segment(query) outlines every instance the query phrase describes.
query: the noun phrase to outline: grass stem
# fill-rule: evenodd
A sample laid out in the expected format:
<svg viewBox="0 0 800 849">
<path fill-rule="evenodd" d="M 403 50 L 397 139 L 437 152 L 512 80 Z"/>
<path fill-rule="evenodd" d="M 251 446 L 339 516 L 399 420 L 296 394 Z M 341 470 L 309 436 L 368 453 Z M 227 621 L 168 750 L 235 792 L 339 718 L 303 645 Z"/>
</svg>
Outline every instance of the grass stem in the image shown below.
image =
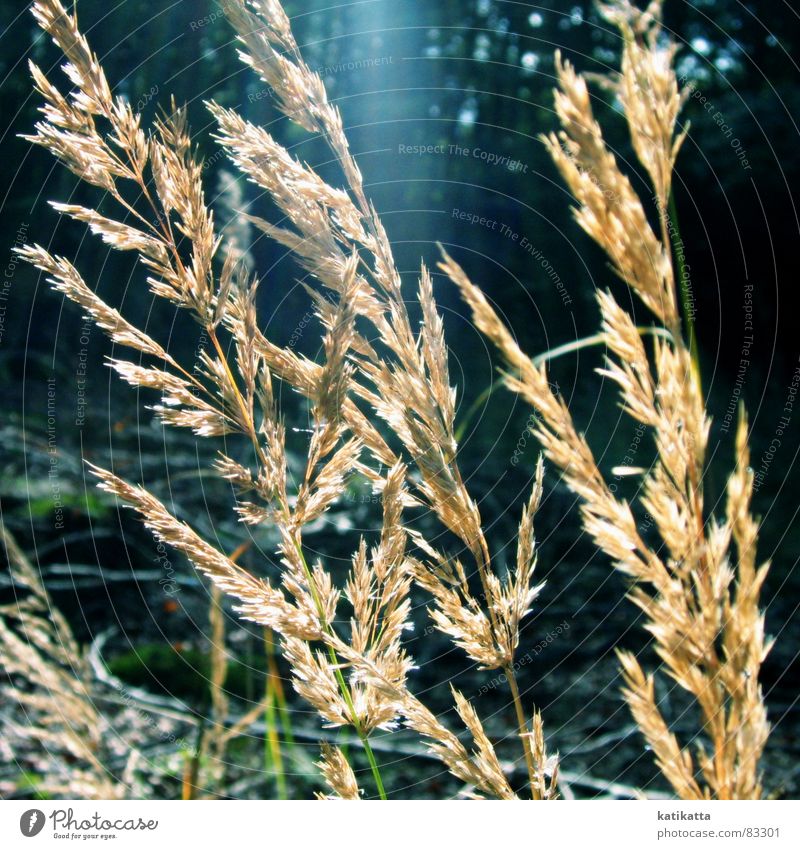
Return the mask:
<svg viewBox="0 0 800 849">
<path fill-rule="evenodd" d="M 362 744 L 368 760 L 379 797 L 383 800 L 388 800 L 378 765 L 368 739 L 368 734 L 364 729 L 359 720 L 349 687 L 342 674 L 340 661 L 333 647 L 328 644 L 326 646 L 334 673 L 343 698 L 347 706 L 353 726 Z M 295 546 L 302 563 L 317 610 L 324 629 L 327 633 L 332 634 L 330 626 L 325 620 L 323 615 L 324 611 L 318 594 L 313 576 L 306 559 L 301 545 L 296 541 Z"/>
<path fill-rule="evenodd" d="M 513 668 L 510 664 L 505 670 L 511 691 L 516 715 L 518 723 L 520 740 L 524 751 L 532 797 L 537 799 L 536 790 L 536 773 L 531 748 L 529 732 L 518 685 Z"/>
<path fill-rule="evenodd" d="M 602 333 L 597 333 L 590 336 L 554 347 L 531 358 L 534 365 L 538 366 L 544 363 L 583 349 L 604 344 L 606 336 Z M 457 443 L 462 440 L 470 423 L 479 410 L 500 384 L 498 381 L 486 387 L 475 400 L 464 416 L 455 433 Z M 666 328 L 651 326 L 641 326 L 636 328 L 640 335 L 660 336 L 672 339 L 672 335 Z"/>
<path fill-rule="evenodd" d="M 677 209 L 674 192 L 670 192 L 668 204 L 669 230 L 672 242 L 671 246 L 678 272 L 676 285 L 679 295 L 692 365 L 697 383 L 702 395 L 702 386 L 699 351 L 695 327 L 695 309 L 690 291 L 688 268 L 686 264 L 682 238 L 680 232 Z"/>
</svg>

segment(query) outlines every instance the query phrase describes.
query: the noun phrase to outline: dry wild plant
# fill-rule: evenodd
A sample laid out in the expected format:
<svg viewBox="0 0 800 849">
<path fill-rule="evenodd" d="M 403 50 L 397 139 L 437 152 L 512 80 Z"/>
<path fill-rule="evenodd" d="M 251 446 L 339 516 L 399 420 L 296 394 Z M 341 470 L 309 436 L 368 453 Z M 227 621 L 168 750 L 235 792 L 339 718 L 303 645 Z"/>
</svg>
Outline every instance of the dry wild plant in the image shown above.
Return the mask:
<svg viewBox="0 0 800 849">
<path fill-rule="evenodd" d="M 71 170 L 117 202 L 117 219 L 76 205 L 53 204 L 58 211 L 85 223 L 110 246 L 137 253 L 152 292 L 191 313 L 212 343 L 197 368 L 180 362 L 96 295 L 71 262 L 36 245 L 19 251 L 134 358 L 109 361 L 124 381 L 161 393 L 154 409 L 163 422 L 212 438 L 227 437 L 214 469 L 231 484 L 239 520 L 246 525 L 269 523 L 280 533 L 281 582 L 276 586 L 248 572 L 174 516 L 147 490 L 94 467 L 101 486 L 135 509 L 157 537 L 185 554 L 219 589 L 235 599 L 239 615 L 277 632 L 297 690 L 330 726 L 350 726 L 361 739 L 378 795 L 386 796 L 369 735 L 402 722 L 422 737 L 470 795 L 511 799 L 518 795 L 472 704 L 454 689 L 453 704 L 473 742 L 469 748 L 414 695 L 407 680 L 413 663 L 402 638 L 410 623 L 409 592 L 413 582 L 429 592 L 433 623 L 482 668 L 506 672 L 528 777 L 525 792 L 536 799 L 556 798 L 557 761 L 546 754 L 541 716 L 525 711 L 513 670 L 521 622 L 535 601 L 533 519 L 541 494 L 542 464 L 522 517 L 515 567 L 502 578 L 483 533 L 481 515 L 459 472 L 447 354 L 429 272 L 420 270 L 418 294 L 423 320 L 417 333 L 411 326 L 391 248 L 321 80 L 304 63 L 278 0 L 237 0 L 224 6 L 242 44 L 241 57 L 274 92 L 278 107 L 292 122 L 327 141 L 341 169 L 345 189 L 332 186 L 237 111 L 208 103 L 220 140 L 236 169 L 271 196 L 288 227 L 248 215 L 246 220 L 287 248 L 318 287 L 308 289 L 323 329 L 321 363 L 270 342 L 259 328 L 256 306 L 258 279 L 240 259 L 243 248 L 219 233 L 203 193 L 202 168 L 192 148 L 184 110 L 174 105 L 146 131 L 126 100 L 115 98 L 98 60 L 59 0 L 37 0 L 33 15 L 65 55 L 71 91 L 66 97 L 32 64 L 33 79 L 46 104 L 32 141 L 49 149 Z M 673 131 L 680 100 L 671 67 L 672 49 L 658 46 L 658 5 L 642 15 L 620 1 L 606 8 L 627 35 L 620 92 L 644 166 L 652 174 L 662 212 L 662 237 L 652 234 L 638 198 L 617 167 L 591 114 L 585 85 L 569 66 L 559 64 L 558 109 L 565 135 L 547 141 L 580 204 L 579 220 L 608 250 L 615 267 L 671 332 L 671 343 L 656 343 L 653 368 L 629 315 L 606 293 L 600 299 L 610 352 L 608 374 L 620 384 L 628 411 L 654 429 L 660 460 L 643 481 L 643 502 L 655 517 L 671 557 L 665 562 L 639 538 L 631 509 L 613 497 L 565 406 L 551 393 L 543 372 L 521 353 L 481 294 L 448 257 L 443 265 L 472 305 L 477 325 L 498 343 L 512 370 L 508 384 L 537 406 L 544 449 L 585 501 L 585 523 L 597 542 L 636 582 L 632 597 L 645 610 L 666 668 L 699 700 L 715 748 L 698 754 L 702 787 L 690 756 L 670 733 L 655 702 L 653 683 L 632 657 L 624 656 L 629 701 L 668 778 L 681 796 L 756 796 L 760 791 L 756 770 L 767 727 L 756 675 L 765 650 L 757 594 L 765 572 L 754 568 L 755 525 L 748 513 L 750 487 L 743 423 L 725 523 L 704 526 L 701 486 L 707 419 L 680 328 L 664 215 L 677 143 Z M 307 562 L 302 530 L 332 507 L 353 474 L 364 475 L 382 497 L 383 523 L 374 545 L 361 539 L 344 580 L 324 561 Z M 313 423 L 303 473 L 297 481 L 287 473 L 286 433 L 273 391 L 278 380 L 306 398 Z M 463 544 L 470 561 L 464 564 L 407 526 L 405 515 L 424 506 Z M 320 769 L 334 797 L 360 798 L 356 774 L 342 749 L 323 748 Z M 731 536 L 738 547 L 738 569 L 726 559 Z"/>
<path fill-rule="evenodd" d="M 222 684 L 225 675 L 224 622 L 217 593 L 211 593 L 212 669 L 210 684 L 213 720 L 205 734 L 192 729 L 192 736 L 199 739 L 198 748 L 185 746 L 185 736 L 175 752 L 175 731 L 197 725 L 176 711 L 117 679 L 103 665 L 98 653 L 99 640 L 88 650 L 79 644 L 66 619 L 53 602 L 38 571 L 0 519 L 0 550 L 5 553 L 15 602 L 0 606 L 0 666 L 6 679 L 0 688 L 4 701 L 4 738 L 0 747 L 0 761 L 13 766 L 34 791 L 56 798 L 114 799 L 150 797 L 166 771 L 178 772 L 184 766 L 183 797 L 194 798 L 198 788 L 219 786 L 228 744 L 246 731 L 264 710 L 263 699 L 241 717 L 230 718 Z M 8 797 L 20 792 L 19 780 L 0 781 L 0 793 Z"/>
<path fill-rule="evenodd" d="M 768 566 L 756 567 L 757 525 L 749 512 L 753 481 L 747 445 L 747 419 L 741 414 L 736 441 L 736 465 L 728 480 L 725 519 L 708 518 L 703 504 L 703 474 L 709 427 L 698 372 L 683 334 L 670 239 L 669 202 L 674 164 L 686 131 L 679 132 L 677 120 L 683 101 L 672 63 L 676 47 L 661 33 L 661 0 L 640 11 L 625 0 L 599 6 L 605 17 L 619 28 L 623 39 L 622 71 L 612 82 L 626 117 L 635 153 L 650 179 L 661 232 L 653 232 L 642 202 L 606 144 L 592 110 L 586 82 L 569 64 L 557 58 L 556 108 L 562 129 L 542 139 L 576 200 L 575 219 L 606 253 L 614 269 L 669 333 L 667 340 L 657 337 L 650 357 L 630 315 L 608 291 L 597 294 L 609 356 L 601 374 L 618 384 L 624 411 L 652 431 L 657 453 L 652 468 L 625 470 L 641 477 L 637 501 L 652 516 L 663 546 L 644 542 L 630 505 L 614 495 L 563 400 L 552 392 L 545 373 L 522 352 L 483 295 L 448 255 L 440 266 L 459 287 L 480 330 L 496 344 L 508 368 L 504 381 L 538 412 L 537 438 L 572 490 L 581 498 L 584 527 L 598 545 L 631 580 L 630 598 L 642 611 L 667 675 L 692 696 L 701 712 L 706 743 L 698 743 L 694 755 L 670 730 L 656 700 L 654 675 L 646 673 L 632 654 L 620 652 L 627 702 L 661 769 L 681 799 L 759 798 L 762 791 L 757 765 L 769 732 L 758 674 L 768 649 L 758 597 Z"/>
<path fill-rule="evenodd" d="M 557 763 L 546 756 L 540 717 L 526 713 L 512 668 L 521 624 L 540 588 L 534 585 L 533 517 L 541 494 L 542 466 L 521 521 L 516 568 L 502 580 L 491 558 L 477 505 L 465 487 L 456 461 L 455 408 L 442 329 L 427 268 L 420 271 L 419 296 L 424 322 L 415 334 L 401 292 L 400 279 L 382 223 L 363 193 L 361 173 L 349 151 L 339 113 L 328 101 L 321 81 L 302 60 L 284 12 L 277 2 L 230 3 L 225 7 L 243 45 L 242 56 L 275 92 L 279 108 L 303 129 L 325 137 L 341 167 L 348 190 L 328 186 L 312 169 L 292 157 L 268 132 L 215 103 L 207 104 L 218 125 L 217 135 L 237 169 L 270 194 L 291 226 L 282 228 L 250 215 L 249 222 L 289 248 L 321 288 L 309 291 L 324 329 L 322 363 L 274 345 L 259 329 L 256 311 L 257 282 L 217 230 L 202 189 L 202 168 L 193 151 L 184 111 L 174 105 L 147 133 L 129 103 L 113 96 L 104 72 L 76 23 L 58 0 L 34 3 L 34 16 L 64 54 L 72 91 L 65 97 L 35 65 L 30 70 L 46 105 L 32 141 L 49 149 L 72 171 L 117 202 L 118 219 L 75 205 L 53 204 L 58 211 L 85 223 L 110 246 L 137 252 L 152 292 L 192 314 L 212 342 L 197 368 L 181 363 L 94 293 L 71 262 L 36 245 L 21 253 L 49 276 L 54 288 L 79 304 L 118 345 L 134 350 L 136 360 L 112 359 L 109 364 L 130 384 L 161 392 L 161 403 L 153 407 L 163 422 L 209 437 L 242 437 L 247 449 L 237 458 L 221 451 L 215 467 L 236 494 L 235 510 L 243 524 L 269 523 L 279 531 L 282 574 L 279 587 L 255 577 L 176 518 L 146 489 L 123 481 L 109 471 L 93 468 L 103 487 L 137 510 L 157 537 L 185 554 L 218 588 L 236 599 L 240 615 L 277 631 L 293 672 L 295 688 L 331 726 L 351 726 L 362 742 L 379 796 L 387 795 L 368 738 L 376 728 L 390 728 L 401 721 L 418 733 L 471 794 L 513 799 L 516 794 L 472 704 L 453 690 L 454 705 L 474 743 L 472 751 L 410 692 L 407 678 L 413 662 L 402 641 L 410 625 L 409 590 L 415 581 L 431 593 L 434 623 L 484 669 L 504 669 L 510 684 L 531 796 L 540 800 L 556 797 Z M 322 561 L 307 563 L 302 532 L 343 494 L 348 478 L 358 471 L 383 498 L 383 524 L 374 546 L 362 538 L 343 581 Z M 306 397 L 314 427 L 305 447 L 306 469 L 299 482 L 287 475 L 286 434 L 272 390 L 278 379 Z M 464 545 L 475 564 L 463 564 L 405 526 L 404 512 L 425 505 Z M 324 748 L 320 768 L 333 794 L 347 798 L 359 796 L 354 774 L 341 749 Z M 476 595 L 469 580 L 476 571 L 483 594 Z"/>
<path fill-rule="evenodd" d="M 0 546 L 7 557 L 16 601 L 0 608 L 0 666 L 10 681 L 2 687 L 3 697 L 17 709 L 4 724 L 4 741 L 19 764 L 27 759 L 21 755 L 32 743 L 39 754 L 35 761 L 37 779 L 36 790 L 50 795 L 95 799 L 121 798 L 130 782 L 138 760 L 137 748 L 130 751 L 123 781 L 119 783 L 109 770 L 111 730 L 109 719 L 95 704 L 96 684 L 87 656 L 78 644 L 67 621 L 53 604 L 36 569 L 0 521 Z"/>
</svg>

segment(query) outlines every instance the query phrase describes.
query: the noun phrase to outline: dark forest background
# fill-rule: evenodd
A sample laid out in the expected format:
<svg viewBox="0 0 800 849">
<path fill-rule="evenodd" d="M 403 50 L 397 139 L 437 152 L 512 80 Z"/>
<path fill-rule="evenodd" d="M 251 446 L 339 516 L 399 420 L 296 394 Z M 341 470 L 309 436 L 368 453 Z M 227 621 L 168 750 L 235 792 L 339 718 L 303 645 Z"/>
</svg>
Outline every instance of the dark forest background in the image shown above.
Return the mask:
<svg viewBox="0 0 800 849">
<path fill-rule="evenodd" d="M 499 306 L 525 349 L 535 355 L 598 331 L 594 289 L 609 286 L 626 298 L 599 252 L 570 219 L 569 197 L 536 136 L 555 127 L 552 99 L 554 50 L 559 49 L 581 70 L 604 74 L 616 66 L 620 43 L 587 2 L 505 2 L 498 0 L 368 0 L 346 4 L 285 2 L 306 61 L 320 72 L 340 109 L 370 196 L 385 222 L 411 297 L 421 258 L 433 267 L 441 241 Z M 141 270 L 124 255 L 112 253 L 48 207 L 47 198 L 95 206 L 98 196 L 18 135 L 30 132 L 38 113 L 26 66 L 29 57 L 48 70 L 60 59 L 35 27 L 24 3 L 4 2 L 0 11 L 1 219 L 4 317 L 0 343 L 2 516 L 39 565 L 85 642 L 112 627 L 111 659 L 152 658 L 135 673 L 141 683 L 185 696 L 177 679 L 195 671 L 184 652 L 204 649 L 204 590 L 183 563 L 179 606 L 167 608 L 157 582 L 141 576 L 154 568 L 156 546 L 130 516 L 119 513 L 85 482 L 80 460 L 113 461 L 116 472 L 167 489 L 180 513 L 233 548 L 242 532 L 216 512 L 214 483 L 196 476 L 209 447 L 155 426 L 144 398 L 119 385 L 102 363 L 110 347 L 29 268 L 11 258 L 14 242 L 38 242 L 72 259 L 103 296 L 182 355 L 192 357 L 199 330 L 159 303 L 155 309 Z M 763 672 L 775 732 L 768 754 L 770 790 L 782 795 L 796 794 L 798 739 L 798 467 L 800 400 L 778 433 L 800 357 L 797 310 L 800 77 L 800 14 L 786 0 L 665 0 L 665 24 L 681 44 L 677 69 L 695 89 L 682 118 L 692 124 L 677 165 L 675 197 L 690 276 L 705 389 L 713 418 L 707 500 L 712 507 L 721 497 L 732 454 L 731 403 L 741 396 L 751 414 L 753 467 L 763 475 L 753 506 L 764 520 L 760 555 L 774 562 L 765 591 L 768 631 L 779 638 Z M 538 521 L 541 572 L 549 582 L 528 631 L 532 644 L 565 620 L 570 630 L 523 671 L 526 696 L 541 706 L 553 745 L 585 772 L 647 786 L 657 779 L 635 735 L 607 736 L 629 722 L 619 699 L 613 648 L 645 645 L 623 583 L 582 538 L 575 502 L 549 470 L 547 496 Z M 213 98 L 263 125 L 335 184 L 339 179 L 324 147 L 279 117 L 260 81 L 238 61 L 230 29 L 215 2 L 80 1 L 79 18 L 115 89 L 150 116 L 172 96 L 188 104 L 194 136 L 207 162 L 208 190 L 225 222 L 231 200 L 269 218 L 271 205 L 243 181 L 229 188 L 231 169 L 215 145 L 203 101 Z M 537 456 L 532 439 L 523 437 L 529 412 L 497 384 L 496 363 L 449 283 L 439 275 L 435 294 L 443 311 L 464 432 L 461 457 L 501 558 L 506 554 Z M 608 470 L 623 461 L 636 432 L 595 370 L 602 363 L 602 349 L 587 349 L 554 361 L 550 371 Z M 318 334 L 305 331 L 309 306 L 296 266 L 273 245 L 254 236 L 250 249 L 262 278 L 260 306 L 266 330 L 275 341 L 314 355 Z M 328 557 L 349 550 L 340 529 L 370 522 L 370 500 L 357 491 L 313 541 Z M 647 184 L 635 166 L 622 121 L 603 91 L 595 88 L 597 114 L 639 192 L 649 197 Z M 47 454 L 47 389 L 56 380 L 60 495 L 65 509 L 64 529 L 55 527 Z M 424 658 L 450 664 L 453 677 L 479 678 L 455 651 L 441 659 L 441 644 L 428 634 L 413 647 Z M 88 363 L 85 420 L 76 425 L 76 386 L 83 356 Z M 742 344 L 752 335 L 749 363 L 742 368 Z M 458 211 L 487 219 L 487 227 L 459 218 Z M 151 659 L 166 647 L 166 674 Z M 297 724 L 316 722 L 298 706 Z M 439 146 L 441 152 L 411 153 L 413 147 Z M 250 568 L 269 569 L 251 552 Z M 522 440 L 520 463 L 510 463 Z"/>
</svg>

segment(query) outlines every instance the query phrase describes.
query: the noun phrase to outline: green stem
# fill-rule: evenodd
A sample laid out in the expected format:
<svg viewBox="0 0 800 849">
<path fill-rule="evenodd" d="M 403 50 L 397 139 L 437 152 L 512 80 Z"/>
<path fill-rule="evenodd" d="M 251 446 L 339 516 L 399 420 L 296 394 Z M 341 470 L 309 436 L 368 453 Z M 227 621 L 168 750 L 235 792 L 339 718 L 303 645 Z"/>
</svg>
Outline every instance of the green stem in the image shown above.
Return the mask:
<svg viewBox="0 0 800 849">
<path fill-rule="evenodd" d="M 549 361 L 585 348 L 601 345 L 605 342 L 605 334 L 599 333 L 552 348 L 532 358 L 532 363 L 537 366 Z M 456 442 L 460 442 L 469 424 L 480 408 L 500 384 L 494 383 L 485 388 L 470 407 L 455 433 Z M 647 335 L 660 336 L 672 339 L 672 335 L 667 329 L 659 327 L 640 327 L 635 328 L 641 336 Z"/>
<path fill-rule="evenodd" d="M 679 225 L 677 209 L 674 192 L 670 192 L 668 203 L 668 213 L 670 225 L 671 247 L 678 269 L 678 277 L 677 286 L 680 296 L 681 308 L 687 335 L 690 355 L 698 386 L 702 393 L 702 386 L 698 344 L 695 330 L 694 311 L 688 287 L 688 267 L 685 262 L 685 255 L 683 250 L 677 247 L 683 245 Z"/>
<path fill-rule="evenodd" d="M 275 661 L 275 648 L 271 630 L 266 627 L 264 639 L 267 664 L 267 670 L 275 702 L 275 707 L 284 735 L 287 744 L 287 748 L 291 753 L 294 749 L 294 739 L 292 731 L 291 722 L 285 695 L 281 681 L 278 668 Z"/>
<path fill-rule="evenodd" d="M 368 759 L 380 798 L 385 801 L 387 797 L 377 763 L 368 740 L 368 736 L 358 719 L 349 688 L 340 671 L 338 658 L 332 647 L 328 645 L 328 650 L 343 697 L 351 713 L 351 721 L 361 741 Z M 206 329 L 227 374 L 230 385 L 233 389 L 243 417 L 242 421 L 247 424 L 257 458 L 261 457 L 261 450 L 250 410 L 239 389 L 217 337 L 213 325 L 207 325 Z M 324 611 L 319 598 L 314 579 L 305 557 L 301 544 L 295 540 L 295 546 L 306 576 L 318 614 L 326 632 L 333 636 L 332 630 L 323 617 Z M 289 515 L 288 505 L 284 504 L 283 509 Z"/>
<path fill-rule="evenodd" d="M 275 698 L 275 694 L 269 682 L 268 684 L 269 691 L 265 707 L 265 721 L 266 725 L 265 744 L 265 758 L 268 770 L 272 772 L 275 778 L 278 795 L 278 799 L 287 800 L 287 789 L 280 746 L 280 741 L 277 731 L 277 722 Z"/>
<path fill-rule="evenodd" d="M 491 383 L 483 390 L 470 407 L 463 418 L 461 424 L 457 427 L 454 435 L 456 442 L 460 443 L 469 424 L 477 413 L 480 408 L 492 394 L 497 383 Z"/>
<path fill-rule="evenodd" d="M 337 655 L 332 647 L 328 646 L 329 656 L 333 665 L 335 675 L 344 699 L 350 712 L 353 725 L 366 753 L 379 796 L 383 800 L 387 800 L 387 796 L 377 762 L 368 740 L 368 735 L 363 728 L 358 718 L 349 688 L 341 672 Z"/>
<path fill-rule="evenodd" d="M 369 762 L 379 795 L 382 800 L 387 800 L 387 795 L 382 780 L 378 765 L 371 747 L 365 734 L 361 739 Z"/>
<path fill-rule="evenodd" d="M 361 742 L 368 759 L 379 797 L 383 800 L 388 799 L 376 760 L 368 739 L 368 734 L 361 725 L 352 698 L 349 687 L 342 674 L 339 659 L 332 645 L 326 644 L 327 651 L 343 698 L 350 713 L 351 721 L 356 732 Z M 313 599 L 325 631 L 333 636 L 330 626 L 323 618 L 323 609 L 320 601 L 312 574 L 307 562 L 301 545 L 295 540 L 295 546 L 302 563 Z"/>
</svg>

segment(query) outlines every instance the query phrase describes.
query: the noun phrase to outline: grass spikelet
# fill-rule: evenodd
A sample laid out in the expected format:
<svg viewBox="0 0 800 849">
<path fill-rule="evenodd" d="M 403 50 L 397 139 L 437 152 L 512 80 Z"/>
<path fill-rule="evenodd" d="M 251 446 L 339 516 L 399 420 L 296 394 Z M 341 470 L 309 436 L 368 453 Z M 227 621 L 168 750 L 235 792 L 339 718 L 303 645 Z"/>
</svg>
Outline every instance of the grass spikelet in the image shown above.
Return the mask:
<svg viewBox="0 0 800 849">
<path fill-rule="evenodd" d="M 566 404 L 550 389 L 545 372 L 526 357 L 480 291 L 446 253 L 440 266 L 459 288 L 480 330 L 495 343 L 510 370 L 505 381 L 540 413 L 534 432 L 572 490 L 581 497 L 584 527 L 617 568 L 632 578 L 631 600 L 641 608 L 666 674 L 693 697 L 701 712 L 707 737 L 695 760 L 670 731 L 655 698 L 654 680 L 629 653 L 620 653 L 627 700 L 635 720 L 655 754 L 657 764 L 681 798 L 760 798 L 758 762 L 769 732 L 757 675 L 767 649 L 757 598 L 767 567 L 755 568 L 756 524 L 748 512 L 753 473 L 747 470 L 747 424 L 743 416 L 738 430 L 736 467 L 728 481 L 729 500 L 724 522 L 706 516 L 702 484 L 709 430 L 698 370 L 682 331 L 666 219 L 673 167 L 686 131 L 678 131 L 677 118 L 683 101 L 672 64 L 675 46 L 661 39 L 660 2 L 652 2 L 643 13 L 624 0 L 600 6 L 606 17 L 621 29 L 624 45 L 621 75 L 615 82 L 630 130 L 634 150 L 651 178 L 662 231 L 659 238 L 649 225 L 642 203 L 605 144 L 602 130 L 592 113 L 586 81 L 557 57 L 556 109 L 563 129 L 543 140 L 577 202 L 576 220 L 607 254 L 619 276 L 664 325 L 665 335 L 655 339 L 653 357 L 648 355 L 631 315 L 607 292 L 598 295 L 608 356 L 601 374 L 617 384 L 625 412 L 651 429 L 658 458 L 650 470 L 643 470 L 640 504 L 654 519 L 663 546 L 651 547 L 641 538 L 630 505 L 615 498 L 584 437 L 577 432 Z"/>
<path fill-rule="evenodd" d="M 540 460 L 519 525 L 516 556 L 508 568 L 491 548 L 477 501 L 461 472 L 447 344 L 430 271 L 421 263 L 415 290 L 422 322 L 412 322 L 392 248 L 321 79 L 304 61 L 278 0 L 232 0 L 224 5 L 245 62 L 273 91 L 278 109 L 300 129 L 324 139 L 340 172 L 336 186 L 289 152 L 274 136 L 227 106 L 206 104 L 235 172 L 267 193 L 283 216 L 280 226 L 243 210 L 237 227 L 218 227 L 204 191 L 203 172 L 183 109 L 173 102 L 150 126 L 112 88 L 76 20 L 58 0 L 36 0 L 32 13 L 66 58 L 67 96 L 35 65 L 30 70 L 44 103 L 32 142 L 43 146 L 84 181 L 110 194 L 102 214 L 89 206 L 55 203 L 55 210 L 80 222 L 111 248 L 137 254 L 144 286 L 165 304 L 191 315 L 210 342 L 196 363 L 180 361 L 98 296 L 69 261 L 34 244 L 18 251 L 117 343 L 136 351 L 144 362 L 112 358 L 108 364 L 126 383 L 158 394 L 152 409 L 162 422 L 213 440 L 225 439 L 211 470 L 231 486 L 233 515 L 247 528 L 269 525 L 279 577 L 268 583 L 172 514 L 148 489 L 91 465 L 100 487 L 134 509 L 155 537 L 182 554 L 215 586 L 211 623 L 217 644 L 224 641 L 220 594 L 231 597 L 241 617 L 275 631 L 296 691 L 326 725 L 348 729 L 371 768 L 361 789 L 346 751 L 324 744 L 318 766 L 333 798 L 389 797 L 370 737 L 401 725 L 415 733 L 471 796 L 549 800 L 558 797 L 558 757 L 548 755 L 542 715 L 524 705 L 514 668 L 524 620 L 544 588 L 534 580 L 537 553 L 533 526 L 543 490 L 544 463 Z M 539 412 L 534 431 L 549 459 L 581 500 L 584 527 L 595 543 L 631 581 L 630 599 L 642 610 L 664 673 L 692 696 L 703 718 L 703 744 L 693 756 L 668 726 L 656 698 L 655 678 L 630 653 L 620 652 L 626 700 L 662 771 L 681 799 L 761 797 L 758 763 L 769 730 L 757 675 L 768 648 L 758 601 L 767 566 L 756 566 L 757 523 L 752 517 L 746 417 L 741 418 L 724 517 L 708 517 L 702 485 L 710 425 L 692 351 L 684 340 L 667 220 L 674 164 L 686 132 L 678 124 L 683 98 L 673 68 L 675 49 L 661 31 L 659 0 L 642 12 L 624 0 L 600 6 L 624 36 L 621 73 L 609 81 L 624 109 L 635 152 L 652 183 L 660 229 L 620 168 L 593 113 L 586 79 L 557 56 L 556 112 L 562 129 L 543 140 L 574 198 L 576 221 L 605 252 L 615 272 L 658 320 L 651 352 L 632 316 L 609 292 L 597 295 L 607 356 L 601 375 L 617 385 L 624 411 L 651 431 L 657 460 L 642 476 L 638 506 L 617 497 L 562 397 L 551 388 L 544 365 L 525 355 L 479 288 L 445 252 L 438 267 L 458 286 L 478 329 L 497 346 L 506 366 L 504 382 Z M 437 629 L 482 669 L 502 671 L 513 707 L 515 756 L 501 758 L 473 703 L 455 688 L 449 696 L 462 728 L 452 731 L 414 692 L 410 601 L 415 584 Z M 260 281 L 246 242 L 251 225 L 290 251 L 301 269 L 320 329 L 319 355 L 311 358 L 267 338 L 256 304 Z M 342 501 L 355 474 L 365 477 L 384 506 L 379 526 L 355 539 L 344 569 L 324 551 L 311 561 L 308 530 Z M 27 650 L 3 624 L 4 664 L 55 687 L 62 679 L 41 655 L 65 624 L 55 617 L 41 644 Z M 280 400 L 287 389 L 305 401 L 310 433 L 285 427 Z M 212 685 L 214 716 L 221 727 L 227 717 L 224 657 L 215 655 Z M 643 540 L 634 517 L 639 506 L 654 516 L 659 545 Z M 418 530 L 407 511 L 422 506 L 434 516 L 435 534 Z M 218 729 L 208 745 L 219 756 L 250 714 L 231 730 Z M 44 591 L 29 568 L 20 566 L 17 577 L 41 603 Z M 78 695 L 69 704 L 89 734 L 92 714 Z M 98 769 L 80 736 L 74 745 L 98 781 Z M 125 189 L 141 195 L 140 209 L 125 201 Z M 288 462 L 290 450 L 305 458 L 298 470 Z M 461 551 L 450 552 L 444 530 L 453 535 Z M 524 763 L 525 785 L 511 771 Z"/>
</svg>

